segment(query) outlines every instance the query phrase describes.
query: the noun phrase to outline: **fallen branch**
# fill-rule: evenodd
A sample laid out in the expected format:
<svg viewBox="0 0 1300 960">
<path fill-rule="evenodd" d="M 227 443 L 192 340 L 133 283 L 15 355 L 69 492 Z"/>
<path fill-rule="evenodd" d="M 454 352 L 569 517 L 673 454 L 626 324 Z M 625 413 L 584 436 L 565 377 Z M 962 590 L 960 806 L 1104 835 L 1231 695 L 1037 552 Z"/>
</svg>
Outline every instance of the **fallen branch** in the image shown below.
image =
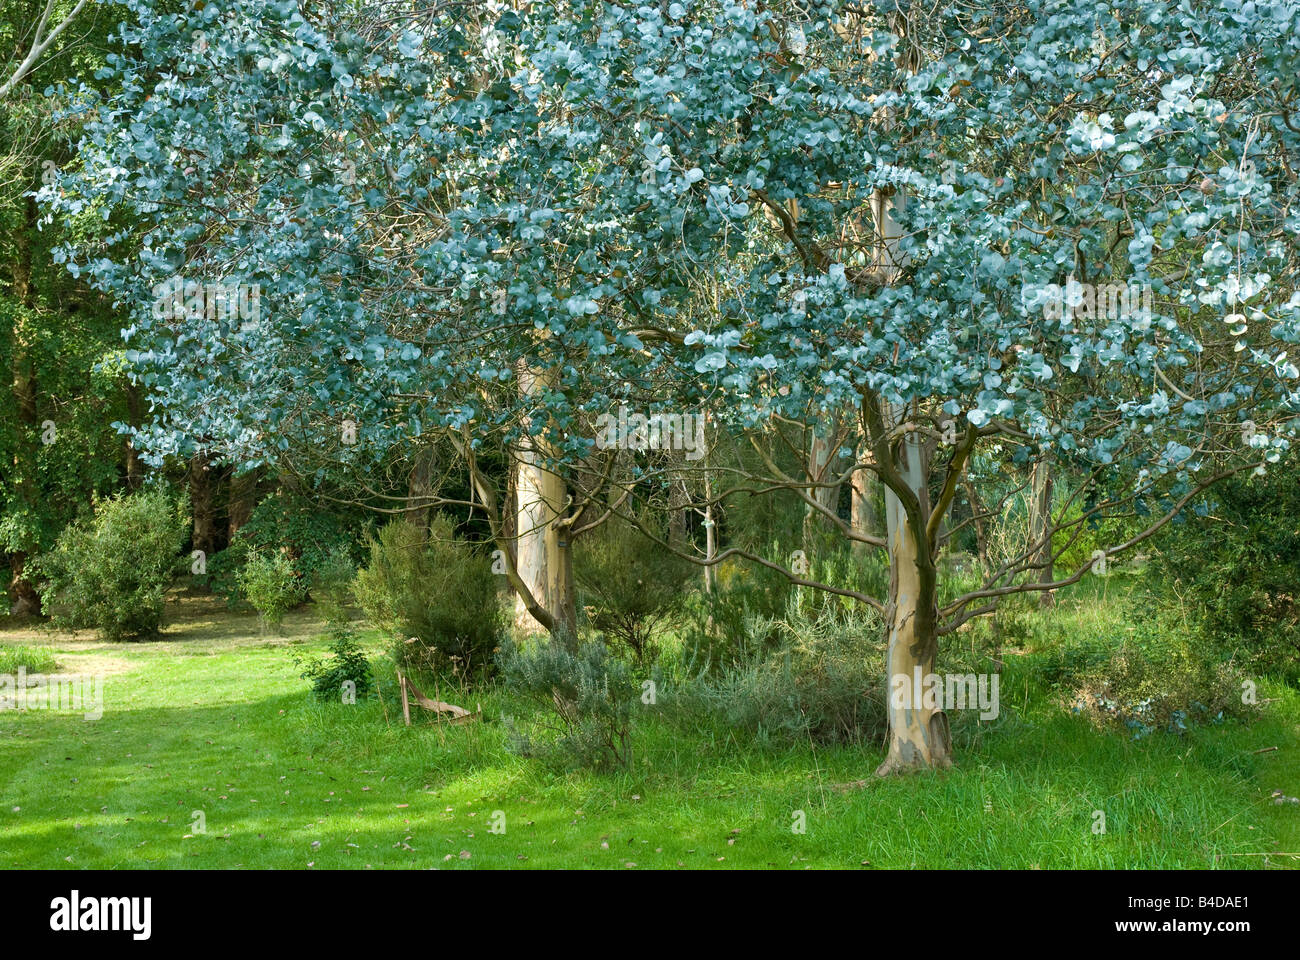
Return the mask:
<svg viewBox="0 0 1300 960">
<path fill-rule="evenodd" d="M 414 699 L 417 705 L 435 713 L 439 721 L 443 721 L 442 714 L 452 714 L 447 722 L 458 723 L 471 721 L 477 716 L 461 707 L 438 700 L 428 698 L 399 668 L 397 672 L 402 699 L 404 721 L 407 726 L 411 726 L 410 709 L 410 700 Z"/>
</svg>

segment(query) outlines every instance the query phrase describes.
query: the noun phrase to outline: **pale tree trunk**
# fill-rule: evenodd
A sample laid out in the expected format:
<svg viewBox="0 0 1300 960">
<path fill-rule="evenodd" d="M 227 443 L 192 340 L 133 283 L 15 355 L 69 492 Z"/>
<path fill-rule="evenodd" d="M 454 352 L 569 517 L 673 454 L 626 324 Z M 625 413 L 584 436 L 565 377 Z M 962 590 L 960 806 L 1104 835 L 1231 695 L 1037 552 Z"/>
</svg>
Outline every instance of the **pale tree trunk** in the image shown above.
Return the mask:
<svg viewBox="0 0 1300 960">
<path fill-rule="evenodd" d="M 568 497 L 565 480 L 546 467 L 546 447 L 539 437 L 524 436 L 516 450 L 515 483 L 515 552 L 517 573 L 537 602 L 551 614 L 555 621 L 552 633 L 561 636 L 568 645 L 576 642 L 576 606 L 570 545 L 561 521 Z M 527 396 L 548 383 L 548 375 L 522 368 L 520 375 L 522 389 Z M 523 631 L 536 631 L 541 627 L 528 610 L 522 598 L 516 597 L 516 626 Z"/>
<path fill-rule="evenodd" d="M 837 426 L 830 422 L 825 433 L 814 427 L 810 441 L 808 457 L 808 478 L 811 483 L 826 483 L 836 475 L 835 464 L 839 447 Z M 816 532 L 827 529 L 828 519 L 824 513 L 810 505 L 805 506 L 803 541 L 805 550 L 811 552 L 815 546 Z M 838 483 L 823 487 L 814 487 L 808 492 L 818 506 L 834 514 L 837 510 L 840 490 Z"/>
<path fill-rule="evenodd" d="M 875 512 L 874 498 L 877 481 L 873 473 L 866 469 L 859 469 L 852 475 L 851 486 L 851 526 L 854 531 L 868 535 L 876 535 L 878 528 L 878 519 Z M 859 541 L 853 541 L 854 552 L 866 552 L 870 545 Z"/>
<path fill-rule="evenodd" d="M 410 524 L 423 536 L 427 536 L 429 531 L 432 511 L 433 476 L 435 452 L 432 446 L 426 446 L 416 448 L 413 454 L 411 470 L 408 480 L 408 507 L 404 514 L 406 521 Z"/>
<path fill-rule="evenodd" d="M 916 432 L 908 432 L 896 444 L 872 443 L 878 457 L 890 456 L 892 462 L 879 465 L 893 476 L 887 478 L 908 492 L 907 505 L 887 481 L 885 485 L 886 536 L 890 563 L 890 593 L 886 609 L 886 691 L 890 741 L 887 757 L 876 771 L 877 776 L 950 766 L 952 750 L 948 719 L 940 704 L 927 704 L 924 687 L 916 690 L 916 681 L 934 672 L 937 649 L 937 571 L 926 525 L 929 514 L 929 466 L 925 438 Z M 894 213 L 905 209 L 906 197 L 900 192 L 891 195 L 877 189 L 870 198 L 881 266 L 891 283 L 896 281 L 905 262 L 898 246 L 903 232 Z M 887 403 L 882 413 L 885 433 L 908 420 L 909 409 Z"/>
<path fill-rule="evenodd" d="M 705 529 L 705 555 L 707 563 L 704 568 L 704 579 L 706 592 L 712 594 L 716 592 L 717 580 L 717 574 L 716 565 L 712 562 L 717 553 L 717 520 L 712 498 L 713 487 L 710 476 L 706 469 L 704 478 L 705 506 L 703 525 Z"/>
<path fill-rule="evenodd" d="M 890 744 L 888 755 L 876 772 L 878 776 L 951 765 L 951 741 L 947 717 L 940 704 L 926 703 L 926 687 L 916 683 L 934 672 L 937 644 L 937 604 L 936 571 L 923 530 L 919 535 L 916 526 L 924 523 L 928 513 L 926 446 L 919 434 L 908 434 L 898 446 L 897 474 L 919 506 L 911 517 L 901 499 L 887 485 L 885 493 L 886 528 L 891 572 L 890 594 L 886 610 L 888 719 Z"/>
<path fill-rule="evenodd" d="M 1035 562 L 1037 566 L 1037 583 L 1050 583 L 1053 578 L 1053 552 L 1050 534 L 1053 484 L 1050 464 L 1045 460 L 1040 460 L 1032 467 L 1030 506 L 1030 544 L 1038 544 Z M 1043 590 L 1040 595 L 1040 606 L 1048 608 L 1054 605 L 1054 597 L 1051 591 Z"/>
</svg>

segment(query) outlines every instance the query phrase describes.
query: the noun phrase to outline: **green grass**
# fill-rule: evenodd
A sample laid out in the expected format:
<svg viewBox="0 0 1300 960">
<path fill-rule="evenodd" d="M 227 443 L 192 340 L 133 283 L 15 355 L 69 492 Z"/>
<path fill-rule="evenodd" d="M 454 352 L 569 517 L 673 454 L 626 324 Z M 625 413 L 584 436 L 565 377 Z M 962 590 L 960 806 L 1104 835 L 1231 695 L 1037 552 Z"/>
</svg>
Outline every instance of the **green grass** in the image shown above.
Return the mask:
<svg viewBox="0 0 1300 960">
<path fill-rule="evenodd" d="M 57 663 L 53 651 L 45 647 L 36 648 L 20 645 L 0 645 L 0 674 L 16 674 L 20 668 L 29 673 L 49 673 L 57 669 Z"/>
<path fill-rule="evenodd" d="M 289 615 L 285 639 L 259 636 L 252 616 L 222 612 L 213 604 L 187 600 L 188 609 L 158 642 L 106 645 L 82 635 L 57 640 L 62 670 L 105 673 L 103 719 L 33 710 L 0 712 L 0 867 L 101 868 L 473 868 L 477 867 L 722 868 L 1010 867 L 1015 868 L 1221 868 L 1295 865 L 1300 851 L 1300 806 L 1272 804 L 1273 789 L 1300 795 L 1300 697 L 1291 689 L 1264 683 L 1260 696 L 1276 699 L 1256 723 L 1196 728 L 1184 737 L 1157 735 L 1139 741 L 1095 730 L 1040 698 L 1023 663 L 1009 656 L 1000 719 L 984 726 L 963 725 L 953 770 L 877 782 L 870 776 L 884 751 L 871 748 L 759 747 L 714 724 L 681 724 L 647 706 L 634 735 L 634 762 L 617 773 L 560 772 L 508 753 L 501 715 L 521 712 L 495 688 L 470 696 L 440 690 L 441 698 L 483 709 L 480 723 L 405 727 L 389 681 L 380 699 L 351 705 L 315 702 L 290 659 L 291 649 L 324 650 L 323 639 L 288 645 L 319 630 L 308 611 Z M 0 631 L 0 650 L 8 652 L 30 635 Z M 1097 809 L 1105 812 L 1105 835 L 1092 833 Z M 504 814 L 505 833 L 490 832 L 495 810 Z M 804 811 L 806 833 L 792 832 L 796 811 Z M 1072 613 L 1067 604 L 1055 617 L 1069 630 Z M 191 828 L 196 810 L 206 819 L 206 834 Z"/>
</svg>

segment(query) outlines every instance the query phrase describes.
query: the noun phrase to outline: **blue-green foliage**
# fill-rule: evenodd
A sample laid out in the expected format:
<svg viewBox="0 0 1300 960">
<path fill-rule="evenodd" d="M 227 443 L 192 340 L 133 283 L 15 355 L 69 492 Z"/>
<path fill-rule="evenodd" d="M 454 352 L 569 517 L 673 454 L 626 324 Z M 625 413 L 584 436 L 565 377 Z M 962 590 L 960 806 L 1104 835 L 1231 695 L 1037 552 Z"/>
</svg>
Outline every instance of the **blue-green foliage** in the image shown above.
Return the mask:
<svg viewBox="0 0 1300 960">
<path fill-rule="evenodd" d="M 311 454 L 364 467 L 404 438 L 447 427 L 475 448 L 528 429 L 549 432 L 563 461 L 591 452 L 583 411 L 610 409 L 638 385 L 663 409 L 706 406 L 721 423 L 748 424 L 808 407 L 913 402 L 923 418 L 954 417 L 986 443 L 1020 437 L 1000 454 L 1020 460 L 1047 446 L 1061 462 L 1096 471 L 1093 493 L 1139 515 L 1170 508 L 1226 460 L 1275 460 L 1286 447 L 1297 403 L 1297 185 L 1300 5 L 1229 0 L 1051 0 L 944 8 L 902 4 L 692 2 L 636 6 L 588 0 L 494 7 L 446 5 L 397 32 L 363 9 L 306 14 L 286 0 L 244 0 L 176 13 L 152 0 L 133 0 L 99 80 L 118 91 L 107 99 L 83 89 L 77 108 L 86 121 L 80 164 L 41 194 L 55 215 L 105 219 L 107 236 L 67 247 L 68 266 L 125 304 L 129 359 L 161 401 L 162 416 L 143 437 L 157 457 L 201 438 L 240 462 Z M 158 285 L 177 277 L 260 287 L 256 318 L 160 317 Z M 1151 290 L 1151 310 L 1069 309 L 1053 317 L 1051 288 L 1074 281 Z M 888 251 L 872 223 L 870 198 L 892 198 L 899 239 Z M 556 373 L 554 389 L 519 391 L 519 360 Z M 139 224 L 145 242 L 137 254 L 111 226 L 117 214 Z"/>
</svg>

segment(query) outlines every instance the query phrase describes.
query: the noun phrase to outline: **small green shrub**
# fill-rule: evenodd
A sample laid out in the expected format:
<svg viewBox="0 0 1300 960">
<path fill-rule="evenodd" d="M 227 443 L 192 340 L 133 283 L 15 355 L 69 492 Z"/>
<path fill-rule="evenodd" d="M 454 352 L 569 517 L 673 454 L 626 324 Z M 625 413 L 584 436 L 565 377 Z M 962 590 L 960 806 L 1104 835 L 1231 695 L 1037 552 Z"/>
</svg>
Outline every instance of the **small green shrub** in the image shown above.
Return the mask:
<svg viewBox="0 0 1300 960">
<path fill-rule="evenodd" d="M 40 559 L 40 570 L 48 579 L 42 590 L 43 602 L 56 625 L 71 628 L 94 627 L 109 641 L 157 635 L 162 623 L 166 591 L 180 565 L 179 554 L 187 538 L 190 524 L 185 498 L 175 499 L 159 486 L 133 494 L 95 501 L 93 515 L 70 524 L 60 535 L 53 550 Z"/>
<path fill-rule="evenodd" d="M 302 670 L 301 677 L 311 682 L 313 695 L 321 701 L 338 700 L 348 703 L 347 694 L 354 694 L 357 699 L 367 695 L 373 687 L 372 669 L 354 632 L 344 627 L 337 627 L 331 631 L 329 647 L 331 656 L 327 659 L 294 655 L 295 662 Z"/>
<path fill-rule="evenodd" d="M 557 724 L 536 723 L 531 731 L 521 729 L 509 720 L 513 749 L 525 756 L 538 756 L 553 762 L 558 760 L 577 767 L 599 769 L 626 765 L 631 757 L 632 710 L 638 701 L 639 687 L 626 664 L 610 655 L 602 643 L 586 643 L 573 652 L 553 639 L 525 649 L 506 640 L 497 658 L 508 692 L 532 702 L 557 719 Z"/>
<path fill-rule="evenodd" d="M 408 673 L 429 676 L 446 673 L 464 677 L 481 676 L 492 668 L 494 652 L 503 635 L 506 621 L 489 558 L 476 546 L 457 537 L 451 520 L 439 515 L 432 523 L 428 539 L 414 526 L 402 520 L 391 522 L 370 540 L 368 564 L 357 574 L 354 588 L 357 601 L 373 624 L 395 635 L 394 660 Z"/>
<path fill-rule="evenodd" d="M 1182 733 L 1190 724 L 1253 716 L 1256 707 L 1242 700 L 1245 676 L 1228 664 L 1218 663 L 1156 619 L 1138 620 L 1122 634 L 1073 641 L 1033 657 L 1031 664 L 1071 712 L 1085 717 L 1098 727 L 1128 730 L 1137 739 L 1158 731 Z"/>
<path fill-rule="evenodd" d="M 575 578 L 582 593 L 590 624 L 606 638 L 626 650 L 639 667 L 648 667 L 658 658 L 656 632 L 676 620 L 682 609 L 688 581 L 697 572 L 692 564 L 656 547 L 625 522 L 612 520 L 583 542 L 575 553 Z"/>
<path fill-rule="evenodd" d="M 735 660 L 716 670 L 704 672 L 685 684 L 674 696 L 675 709 L 688 720 L 706 714 L 730 729 L 742 730 L 760 740 L 768 739 L 791 743 L 858 743 L 882 735 L 887 725 L 882 622 L 873 611 L 805 603 L 792 596 L 783 618 L 754 617 L 746 625 L 747 638 Z"/>
<path fill-rule="evenodd" d="M 20 668 L 29 673 L 49 673 L 58 669 L 53 650 L 46 648 L 36 648 L 21 646 L 0 646 L 0 674 L 15 674 Z"/>
<path fill-rule="evenodd" d="M 279 630 L 286 612 L 301 603 L 305 597 L 305 587 L 292 560 L 285 551 L 270 554 L 258 552 L 250 555 L 238 575 L 239 589 L 257 611 L 264 627 Z"/>
<path fill-rule="evenodd" d="M 791 589 L 788 579 L 779 572 L 757 564 L 729 561 L 719 565 L 716 586 L 713 591 L 701 591 L 687 604 L 688 615 L 684 633 L 684 645 L 688 658 L 696 669 L 717 670 L 737 664 L 751 656 L 755 645 L 765 648 L 776 642 L 775 634 L 762 637 L 751 635 L 756 623 L 774 621 L 783 615 Z"/>
<path fill-rule="evenodd" d="M 343 556 L 355 565 L 360 556 L 359 530 L 364 528 L 364 520 L 333 509 L 308 496 L 290 489 L 280 488 L 257 504 L 247 522 L 240 528 L 231 544 L 208 560 L 205 582 L 210 589 L 232 606 L 248 600 L 240 591 L 239 572 L 253 554 L 287 551 L 304 583 L 314 591 L 318 572 L 325 572 Z"/>
<path fill-rule="evenodd" d="M 1232 657 L 1257 672 L 1275 674 L 1293 681 L 1300 679 L 1300 463 L 1272 465 L 1266 475 L 1235 478 L 1213 488 L 1214 502 L 1185 513 L 1167 529 L 1154 550 L 1147 580 L 1171 615 L 1182 620 L 1223 658 Z"/>
</svg>

